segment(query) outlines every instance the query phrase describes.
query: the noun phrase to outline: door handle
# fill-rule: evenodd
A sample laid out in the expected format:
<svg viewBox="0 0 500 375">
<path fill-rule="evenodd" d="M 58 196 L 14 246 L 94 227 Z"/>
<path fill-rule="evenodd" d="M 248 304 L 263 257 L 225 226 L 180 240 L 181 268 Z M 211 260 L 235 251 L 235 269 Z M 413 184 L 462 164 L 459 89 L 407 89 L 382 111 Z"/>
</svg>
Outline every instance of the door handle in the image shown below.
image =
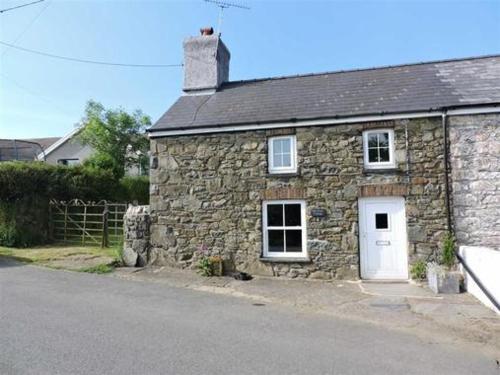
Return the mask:
<svg viewBox="0 0 500 375">
<path fill-rule="evenodd" d="M 377 240 L 376 243 L 377 246 L 388 246 L 390 245 L 390 241 L 383 241 Z"/>
</svg>

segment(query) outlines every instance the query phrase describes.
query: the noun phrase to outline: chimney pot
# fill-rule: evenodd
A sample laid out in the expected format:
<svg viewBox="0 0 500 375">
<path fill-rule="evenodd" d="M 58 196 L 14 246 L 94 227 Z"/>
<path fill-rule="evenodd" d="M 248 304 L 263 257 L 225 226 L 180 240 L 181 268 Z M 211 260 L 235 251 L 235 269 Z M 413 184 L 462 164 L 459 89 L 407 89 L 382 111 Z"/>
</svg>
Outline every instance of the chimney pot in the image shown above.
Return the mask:
<svg viewBox="0 0 500 375">
<path fill-rule="evenodd" d="M 214 31 L 215 30 L 211 27 L 200 28 L 200 32 L 202 36 L 206 36 L 213 35 Z"/>
</svg>

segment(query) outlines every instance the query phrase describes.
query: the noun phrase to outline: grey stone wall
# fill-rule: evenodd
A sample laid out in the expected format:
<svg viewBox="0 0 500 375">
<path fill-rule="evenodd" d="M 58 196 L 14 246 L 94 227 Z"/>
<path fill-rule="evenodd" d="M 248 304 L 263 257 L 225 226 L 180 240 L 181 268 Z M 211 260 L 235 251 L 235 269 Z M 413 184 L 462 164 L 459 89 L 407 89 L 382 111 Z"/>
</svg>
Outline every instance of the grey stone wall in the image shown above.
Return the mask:
<svg viewBox="0 0 500 375">
<path fill-rule="evenodd" d="M 130 267 L 139 266 L 143 266 L 149 263 L 150 233 L 150 226 L 151 222 L 150 217 L 150 207 L 146 205 L 140 206 L 136 206 L 130 205 L 127 210 L 124 216 L 124 241 L 122 258 L 123 257 L 124 264 Z"/>
<path fill-rule="evenodd" d="M 451 183 L 453 207 L 453 215 L 455 232 L 459 245 L 491 247 L 500 251 L 500 115 L 461 116 L 451 117 L 449 120 Z"/>
<path fill-rule="evenodd" d="M 153 139 L 151 143 L 152 157 L 158 159 L 158 167 L 151 170 L 151 262 L 159 264 L 167 264 L 180 267 L 190 267 L 197 261 L 197 249 L 204 245 L 214 254 L 222 255 L 227 265 L 256 274 L 296 276 L 324 278 L 357 278 L 359 274 L 358 235 L 358 197 L 370 195 L 405 195 L 406 199 L 410 261 L 431 255 L 436 249 L 446 229 L 446 216 L 444 196 L 444 168 L 442 136 L 440 119 L 419 119 L 381 123 L 315 127 L 269 131 L 254 131 L 194 136 L 183 136 Z M 259 260 L 262 250 L 261 210 L 262 200 L 281 197 L 305 199 L 307 207 L 307 247 L 311 261 L 307 263 L 267 263 Z M 368 172 L 363 170 L 362 130 L 373 127 L 394 127 L 397 169 L 390 171 Z M 278 133 L 297 133 L 298 173 L 292 176 L 274 176 L 267 173 L 267 137 Z M 328 215 L 324 218 L 312 218 L 309 211 L 314 208 L 324 208 Z M 406 140 L 405 127 L 409 132 Z"/>
</svg>

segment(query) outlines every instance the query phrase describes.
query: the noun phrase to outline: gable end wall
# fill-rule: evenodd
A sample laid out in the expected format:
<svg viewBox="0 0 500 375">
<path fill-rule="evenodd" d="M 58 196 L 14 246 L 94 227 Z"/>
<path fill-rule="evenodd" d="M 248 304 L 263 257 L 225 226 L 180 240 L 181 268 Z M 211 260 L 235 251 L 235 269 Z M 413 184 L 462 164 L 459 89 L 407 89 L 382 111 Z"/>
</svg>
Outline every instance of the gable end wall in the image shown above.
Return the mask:
<svg viewBox="0 0 500 375">
<path fill-rule="evenodd" d="M 449 118 L 449 130 L 452 202 L 454 227 L 458 245 L 487 247 L 500 250 L 500 114 L 491 115 L 459 116 Z"/>
</svg>

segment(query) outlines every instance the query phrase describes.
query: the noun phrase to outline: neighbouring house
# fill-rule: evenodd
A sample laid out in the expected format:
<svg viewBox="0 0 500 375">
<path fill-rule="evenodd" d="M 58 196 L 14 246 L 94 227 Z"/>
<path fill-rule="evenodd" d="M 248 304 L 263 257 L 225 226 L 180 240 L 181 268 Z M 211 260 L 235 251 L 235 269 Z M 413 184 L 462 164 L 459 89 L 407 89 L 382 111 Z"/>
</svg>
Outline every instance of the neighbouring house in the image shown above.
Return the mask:
<svg viewBox="0 0 500 375">
<path fill-rule="evenodd" d="M 61 138 L 59 137 L 46 137 L 44 138 L 35 138 L 27 139 L 24 141 L 33 142 L 39 144 L 41 148 L 43 151 L 56 142 Z"/>
<path fill-rule="evenodd" d="M 22 139 L 0 139 L 0 162 L 5 161 L 11 161 L 15 160 L 20 161 L 30 161 L 37 160 L 39 154 L 43 152 L 48 146 L 58 140 L 59 138 L 52 137 L 50 138 Z"/>
<path fill-rule="evenodd" d="M 185 267 L 196 262 L 198 248 L 221 256 L 233 267 L 256 274 L 318 278 L 409 279 L 409 266 L 418 259 L 435 259 L 445 232 L 453 228 L 460 246 L 469 248 L 467 257 L 479 261 L 485 252 L 493 252 L 498 271 L 500 264 L 500 55 L 313 74 L 237 81 L 229 81 L 230 52 L 221 39 L 204 28 L 201 35 L 184 40 L 184 88 L 181 96 L 149 131 L 151 142 L 151 239 L 150 262 Z M 490 287 L 499 293 L 500 279 L 497 272 Z M 477 265 L 477 273 L 488 272 Z"/>
<path fill-rule="evenodd" d="M 42 150 L 36 155 L 36 159 L 51 164 L 69 165 L 68 166 L 81 164 L 86 159 L 94 154 L 94 149 L 89 145 L 84 145 L 78 138 L 78 134 L 82 128 L 75 128 L 75 129 L 63 137 L 39 138 L 26 140 L 40 144 Z M 128 176 L 138 176 L 147 175 L 148 171 L 143 168 L 139 162 L 127 166 L 125 174 Z"/>
<path fill-rule="evenodd" d="M 63 137 L 57 138 L 53 138 L 54 142 L 47 147 L 44 148 L 42 152 L 38 155 L 38 160 L 44 161 L 50 164 L 75 165 L 82 163 L 84 160 L 92 155 L 94 151 L 91 146 L 82 144 L 79 140 L 77 136 L 81 128 L 76 128 Z"/>
</svg>

